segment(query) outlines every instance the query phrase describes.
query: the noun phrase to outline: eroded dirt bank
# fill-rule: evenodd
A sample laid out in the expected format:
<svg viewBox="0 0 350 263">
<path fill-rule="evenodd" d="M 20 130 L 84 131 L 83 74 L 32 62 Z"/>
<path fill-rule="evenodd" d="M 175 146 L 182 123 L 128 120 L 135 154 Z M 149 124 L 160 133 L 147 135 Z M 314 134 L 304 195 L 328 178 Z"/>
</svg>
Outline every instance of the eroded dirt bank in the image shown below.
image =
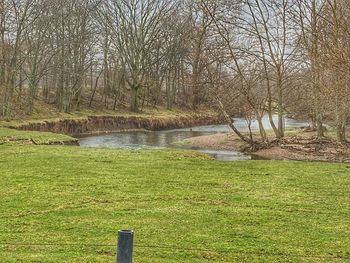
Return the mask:
<svg viewBox="0 0 350 263">
<path fill-rule="evenodd" d="M 128 130 L 136 130 L 140 129 L 153 130 L 151 131 L 168 129 L 185 128 L 195 126 L 217 124 L 222 124 L 222 119 L 218 116 L 213 114 L 191 113 L 192 114 L 187 114 L 164 116 L 89 116 L 85 118 L 77 119 L 70 119 L 48 120 L 32 122 L 15 125 L 10 125 L 7 127 L 22 130 L 38 131 L 47 132 L 62 133 L 74 136 L 80 136 L 116 132 Z"/>
</svg>

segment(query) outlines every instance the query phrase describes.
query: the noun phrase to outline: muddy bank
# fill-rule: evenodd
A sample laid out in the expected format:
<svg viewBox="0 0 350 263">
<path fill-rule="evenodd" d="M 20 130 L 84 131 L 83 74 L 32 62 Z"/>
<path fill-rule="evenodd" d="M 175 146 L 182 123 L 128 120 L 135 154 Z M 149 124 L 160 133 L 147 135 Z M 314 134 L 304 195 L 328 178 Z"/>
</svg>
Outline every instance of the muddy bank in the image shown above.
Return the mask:
<svg viewBox="0 0 350 263">
<path fill-rule="evenodd" d="M 303 132 L 301 129 L 298 135 L 291 135 L 286 137 L 283 141 L 278 144 L 272 144 L 271 147 L 254 152 L 248 152 L 263 159 L 280 160 L 316 161 L 339 162 L 350 163 L 350 148 L 347 146 L 340 145 L 333 140 L 328 138 L 326 138 L 320 141 L 315 138 L 315 134 L 312 132 Z M 190 138 L 183 141 L 187 145 L 215 150 L 241 151 L 242 152 L 246 151 L 247 147 L 234 133 L 228 133 L 224 134 L 219 134 Z"/>
<path fill-rule="evenodd" d="M 79 136 L 99 134 L 123 131 L 144 129 L 153 131 L 170 129 L 185 128 L 196 126 L 218 124 L 224 123 L 219 116 L 207 114 L 201 114 L 196 114 L 181 115 L 159 116 L 89 116 L 85 118 L 77 119 L 69 119 L 47 120 L 10 126 L 7 127 L 20 130 L 24 130 L 59 133 L 67 134 L 73 136 Z"/>
<path fill-rule="evenodd" d="M 4 138 L 0 139 L 0 144 L 16 144 L 35 145 L 58 145 L 75 146 L 79 146 L 79 142 L 77 139 L 71 138 L 73 139 L 61 140 L 53 140 L 43 141 L 37 140 L 30 138 L 25 138 L 7 137 L 9 138 Z"/>
</svg>

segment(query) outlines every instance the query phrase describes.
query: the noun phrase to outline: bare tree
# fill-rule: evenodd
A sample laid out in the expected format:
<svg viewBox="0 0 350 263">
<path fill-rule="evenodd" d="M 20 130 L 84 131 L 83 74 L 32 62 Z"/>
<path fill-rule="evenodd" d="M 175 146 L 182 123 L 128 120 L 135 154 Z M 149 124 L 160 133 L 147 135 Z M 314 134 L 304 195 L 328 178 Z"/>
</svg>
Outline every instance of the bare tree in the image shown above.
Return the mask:
<svg viewBox="0 0 350 263">
<path fill-rule="evenodd" d="M 327 0 L 322 13 L 323 18 L 320 23 L 319 36 L 319 46 L 322 51 L 319 58 L 321 87 L 320 88 L 322 93 L 326 98 L 324 101 L 327 107 L 327 112 L 331 114 L 336 126 L 337 138 L 340 143 L 346 143 L 346 125 L 349 117 L 350 89 L 349 80 L 350 74 L 350 48 L 344 43 L 349 43 L 350 39 L 350 10 L 347 2 L 340 0 Z"/>
<path fill-rule="evenodd" d="M 295 13 L 300 29 L 302 49 L 305 55 L 304 56 L 306 68 L 310 73 L 309 76 L 304 80 L 309 83 L 309 87 L 312 91 L 312 98 L 309 102 L 312 107 L 312 113 L 313 117 L 316 121 L 317 135 L 320 138 L 324 136 L 323 121 L 325 113 L 320 86 L 320 57 L 319 36 L 320 22 L 322 18 L 321 14 L 326 0 L 313 0 L 309 1 L 303 0 L 295 0 L 295 6 L 297 9 Z"/>
<path fill-rule="evenodd" d="M 26 0 L 24 1 L 2 1 L 0 5 L 1 11 L 1 44 L 0 42 L 2 55 L 1 70 L 1 85 L 2 89 L 1 110 L 2 115 L 6 118 L 10 118 L 13 109 L 12 105 L 16 88 L 22 82 L 18 80 L 18 75 L 22 68 L 25 61 L 24 56 L 21 55 L 24 47 L 25 37 L 25 31 L 38 19 L 39 15 L 36 11 L 38 7 L 38 1 Z"/>
<path fill-rule="evenodd" d="M 110 28 L 113 42 L 120 55 L 122 63 L 126 65 L 128 72 L 127 81 L 131 91 L 131 102 L 130 109 L 133 111 L 139 111 L 139 96 L 144 86 L 144 82 L 147 71 L 156 62 L 149 54 L 155 49 L 162 30 L 161 23 L 169 13 L 171 9 L 170 1 L 164 0 L 111 0 L 109 1 L 104 1 L 104 5 L 101 14 L 105 19 L 101 20 Z"/>
</svg>

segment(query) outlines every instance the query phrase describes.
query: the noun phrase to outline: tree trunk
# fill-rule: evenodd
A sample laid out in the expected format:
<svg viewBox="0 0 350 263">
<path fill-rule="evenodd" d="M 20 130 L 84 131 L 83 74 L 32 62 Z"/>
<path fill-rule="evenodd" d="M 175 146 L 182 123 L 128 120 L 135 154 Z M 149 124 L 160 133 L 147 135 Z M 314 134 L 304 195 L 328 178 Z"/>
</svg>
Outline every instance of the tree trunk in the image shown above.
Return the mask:
<svg viewBox="0 0 350 263">
<path fill-rule="evenodd" d="M 235 127 L 233 119 L 229 116 L 225 109 L 223 104 L 222 103 L 218 97 L 217 100 L 217 101 L 219 105 L 220 109 L 226 120 L 229 126 L 241 140 L 247 143 L 251 146 L 255 145 L 254 144 L 253 140 L 252 140 L 244 135 Z"/>
<path fill-rule="evenodd" d="M 278 113 L 278 136 L 279 134 L 278 138 L 281 139 L 284 137 L 284 131 L 285 133 L 284 128 L 285 128 L 284 121 L 284 114 L 283 110 L 279 110 Z"/>
<path fill-rule="evenodd" d="M 345 144 L 347 142 L 346 137 L 346 125 L 342 121 L 337 124 L 337 139 L 341 144 Z"/>
<path fill-rule="evenodd" d="M 256 116 L 256 118 L 258 122 L 260 135 L 263 142 L 266 143 L 268 141 L 266 132 L 263 124 L 262 118 L 259 114 L 259 116 Z"/>
<path fill-rule="evenodd" d="M 316 119 L 317 133 L 317 138 L 323 138 L 324 136 L 323 119 L 322 114 L 318 112 L 316 115 Z"/>
<path fill-rule="evenodd" d="M 138 99 L 139 91 L 139 86 L 137 85 L 133 85 L 131 88 L 131 99 L 130 110 L 133 112 L 139 112 L 139 97 Z"/>
</svg>

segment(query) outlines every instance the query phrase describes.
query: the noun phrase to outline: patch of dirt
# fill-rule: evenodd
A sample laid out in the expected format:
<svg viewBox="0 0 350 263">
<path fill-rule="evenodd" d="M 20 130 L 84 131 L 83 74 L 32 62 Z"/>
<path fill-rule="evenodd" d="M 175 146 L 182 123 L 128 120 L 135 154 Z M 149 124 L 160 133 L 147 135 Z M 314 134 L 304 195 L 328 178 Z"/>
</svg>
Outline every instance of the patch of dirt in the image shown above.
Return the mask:
<svg viewBox="0 0 350 263">
<path fill-rule="evenodd" d="M 233 133 L 218 133 L 220 134 L 208 135 L 202 136 L 189 138 L 184 140 L 184 143 L 187 145 L 203 148 L 218 150 L 224 150 L 241 151 L 244 144 L 239 138 L 238 136 Z"/>
<path fill-rule="evenodd" d="M 283 140 L 279 142 L 270 138 L 271 146 L 251 153 L 262 158 L 264 159 L 285 160 L 316 161 L 341 162 L 350 162 L 350 145 L 341 145 L 332 139 L 329 138 L 317 139 L 314 132 L 306 132 L 300 131 L 299 135 L 292 135 L 288 136 Z M 232 133 L 226 134 L 219 134 L 189 138 L 184 141 L 186 144 L 197 147 L 219 150 L 244 151 L 247 147 L 236 135 Z"/>
</svg>

